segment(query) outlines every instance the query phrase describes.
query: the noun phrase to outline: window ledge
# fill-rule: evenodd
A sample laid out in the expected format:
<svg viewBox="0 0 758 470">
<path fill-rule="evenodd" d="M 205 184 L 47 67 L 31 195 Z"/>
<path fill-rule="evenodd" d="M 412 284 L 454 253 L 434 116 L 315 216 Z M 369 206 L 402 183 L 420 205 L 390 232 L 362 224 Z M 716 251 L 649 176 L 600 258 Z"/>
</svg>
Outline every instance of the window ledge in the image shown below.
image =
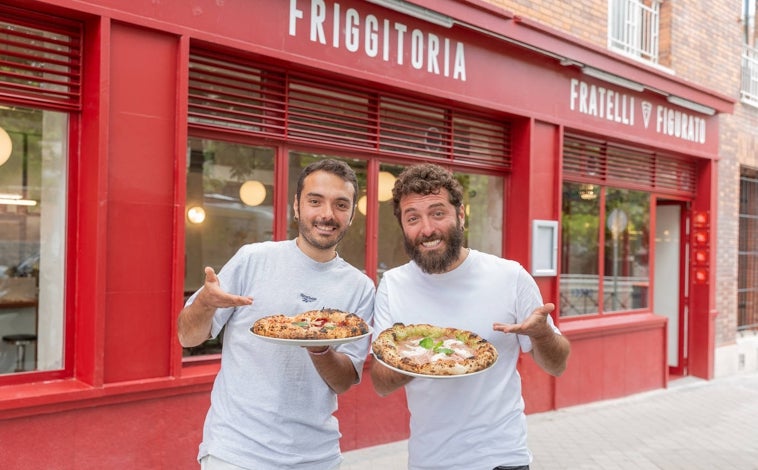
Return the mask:
<svg viewBox="0 0 758 470">
<path fill-rule="evenodd" d="M 86 383 L 76 379 L 67 379 L 11 385 L 0 387 L 0 419 L 5 419 L 120 403 L 151 399 L 177 395 L 209 392 L 219 368 L 217 363 L 182 368 L 180 377 L 162 377 L 95 386 Z"/>
<path fill-rule="evenodd" d="M 618 334 L 644 330 L 665 329 L 667 318 L 663 316 L 657 315 L 651 312 L 646 313 L 624 314 L 608 314 L 587 319 L 573 319 L 569 321 L 562 320 L 559 327 L 562 333 L 571 339 L 581 339 L 604 336 L 610 334 Z"/>
</svg>

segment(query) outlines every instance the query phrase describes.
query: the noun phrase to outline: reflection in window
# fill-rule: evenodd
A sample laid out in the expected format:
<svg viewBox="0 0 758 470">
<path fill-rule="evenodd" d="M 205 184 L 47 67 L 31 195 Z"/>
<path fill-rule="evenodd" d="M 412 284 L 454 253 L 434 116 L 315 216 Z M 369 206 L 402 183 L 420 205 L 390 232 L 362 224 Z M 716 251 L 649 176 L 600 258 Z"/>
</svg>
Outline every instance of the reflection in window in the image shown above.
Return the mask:
<svg viewBox="0 0 758 470">
<path fill-rule="evenodd" d="M 17 371 L 62 369 L 63 344 L 65 240 L 67 175 L 66 166 L 68 119 L 66 114 L 32 109 L 3 107 L 0 111 L 0 220 L 0 360 L 0 373 L 5 374 Z"/>
<path fill-rule="evenodd" d="M 561 272 L 560 285 L 561 316 L 567 316 L 624 311 L 647 308 L 649 299 L 649 237 L 650 195 L 645 192 L 600 187 L 596 185 L 566 182 L 563 186 Z M 599 246 L 603 246 L 603 262 L 599 262 Z M 605 219 L 601 221 L 601 206 L 604 206 Z"/>
<path fill-rule="evenodd" d="M 464 246 L 499 256 L 502 254 L 503 186 L 503 178 L 499 177 L 469 173 L 455 172 L 456 177 L 463 187 L 463 201 L 466 217 Z M 382 201 L 382 173 L 398 176 L 405 167 L 397 165 L 381 165 L 379 185 L 379 224 L 377 280 L 386 270 L 405 264 L 409 259 L 403 247 L 403 233 L 393 211 L 391 192 L 386 201 Z"/>
<path fill-rule="evenodd" d="M 649 265 L 649 231 L 650 195 L 644 192 L 608 188 L 606 195 L 605 249 L 604 270 L 604 311 L 621 311 L 648 307 Z"/>
<path fill-rule="evenodd" d="M 287 212 L 288 239 L 293 239 L 297 237 L 298 233 L 297 221 L 294 221 L 292 208 L 294 202 L 298 179 L 302 169 L 315 160 L 325 158 L 332 158 L 346 162 L 355 172 L 357 177 L 360 191 L 359 198 L 366 194 L 366 161 L 354 159 L 341 158 L 327 155 L 292 151 L 289 155 L 288 207 Z M 343 259 L 362 271 L 366 272 L 365 252 L 366 226 L 365 212 L 356 209 L 352 224 L 344 237 L 337 247 L 337 251 Z"/>
<path fill-rule="evenodd" d="M 599 312 L 598 259 L 599 213 L 599 187 L 595 185 L 572 183 L 563 184 L 561 232 L 562 236 L 560 289 L 561 306 L 560 310 L 562 315 L 580 315 Z"/>
<path fill-rule="evenodd" d="M 211 266 L 217 273 L 222 267 L 243 244 L 273 240 L 274 148 L 257 147 L 215 140 L 190 138 L 188 142 L 185 235 L 185 278 L 184 285 L 185 297 L 189 296 L 204 284 L 204 266 Z M 185 349 L 185 356 L 220 352 L 220 336 L 194 348 Z"/>
</svg>

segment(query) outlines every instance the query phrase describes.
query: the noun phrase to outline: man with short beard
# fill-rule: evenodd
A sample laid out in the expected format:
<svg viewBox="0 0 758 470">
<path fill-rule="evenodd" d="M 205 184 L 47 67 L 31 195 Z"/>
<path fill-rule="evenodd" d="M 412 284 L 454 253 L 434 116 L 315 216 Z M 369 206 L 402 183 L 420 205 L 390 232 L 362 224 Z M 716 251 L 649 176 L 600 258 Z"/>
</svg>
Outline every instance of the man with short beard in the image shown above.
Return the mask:
<svg viewBox="0 0 758 470">
<path fill-rule="evenodd" d="M 291 240 L 254 243 L 243 246 L 223 267 L 217 275 L 211 267 L 205 267 L 205 285 L 189 299 L 178 316 L 178 336 L 183 347 L 191 347 L 219 334 L 224 326 L 221 366 L 211 393 L 211 405 L 206 418 L 198 454 L 201 470 L 278 470 L 282 469 L 336 470 L 341 464 L 339 424 L 333 414 L 337 408 L 337 395 L 346 391 L 360 380 L 369 345 L 368 338 L 343 345 L 303 347 L 270 343 L 254 337 L 249 330 L 256 320 L 274 314 L 292 316 L 305 311 L 331 308 L 357 314 L 367 322 L 371 321 L 374 293 L 373 281 L 338 255 L 336 247 L 352 223 L 359 191 L 356 174 L 346 163 L 331 159 L 319 159 L 305 167 L 299 177 L 292 209 L 298 224 L 298 236 Z"/>
<path fill-rule="evenodd" d="M 516 367 L 520 351 L 529 352 L 540 367 L 551 375 L 558 376 L 565 370 L 570 347 L 550 317 L 554 304 L 544 304 L 535 281 L 518 262 L 463 247 L 465 215 L 461 185 L 448 170 L 434 164 L 420 164 L 408 168 L 399 175 L 393 189 L 393 208 L 404 235 L 404 246 L 412 261 L 384 273 L 377 291 L 374 313 L 375 335 L 396 323 L 413 324 L 429 324 L 472 331 L 493 344 L 498 351 L 498 361 L 483 373 L 444 380 L 413 377 L 388 368 L 377 361 L 372 361 L 371 376 L 376 391 L 382 397 L 404 386 L 410 413 L 409 470 L 457 470 L 528 469 L 532 459 L 526 440 L 526 424 L 520 379 Z"/>
</svg>

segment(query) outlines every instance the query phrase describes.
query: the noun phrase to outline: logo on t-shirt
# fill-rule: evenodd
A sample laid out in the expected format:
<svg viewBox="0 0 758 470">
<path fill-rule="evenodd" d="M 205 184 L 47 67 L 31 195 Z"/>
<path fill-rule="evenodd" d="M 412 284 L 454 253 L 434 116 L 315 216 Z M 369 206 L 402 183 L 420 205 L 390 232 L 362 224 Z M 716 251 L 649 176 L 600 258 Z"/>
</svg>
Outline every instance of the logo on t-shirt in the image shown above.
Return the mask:
<svg viewBox="0 0 758 470">
<path fill-rule="evenodd" d="M 306 295 L 307 294 L 300 293 L 300 297 L 303 302 L 309 303 L 313 302 L 317 300 L 317 298 Z"/>
</svg>

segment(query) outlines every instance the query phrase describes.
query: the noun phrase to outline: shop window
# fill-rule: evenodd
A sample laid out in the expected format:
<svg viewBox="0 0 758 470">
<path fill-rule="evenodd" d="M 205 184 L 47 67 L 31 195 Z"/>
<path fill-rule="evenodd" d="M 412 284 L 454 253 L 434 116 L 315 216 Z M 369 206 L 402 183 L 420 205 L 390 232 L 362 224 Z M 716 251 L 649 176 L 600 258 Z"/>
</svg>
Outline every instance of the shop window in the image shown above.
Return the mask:
<svg viewBox="0 0 758 470">
<path fill-rule="evenodd" d="M 486 175 L 456 171 L 455 175 L 463 188 L 466 219 L 464 245 L 468 247 L 499 256 L 502 256 L 503 226 L 504 179 L 500 176 Z M 379 177 L 378 250 L 377 276 L 378 281 L 386 270 L 402 265 L 409 260 L 403 245 L 403 233 L 393 212 L 391 189 L 394 179 L 406 167 L 399 165 L 381 164 Z"/>
<path fill-rule="evenodd" d="M 609 4 L 608 35 L 609 48 L 630 56 L 654 63 L 659 63 L 660 27 L 660 13 L 662 0 L 611 0 Z"/>
<path fill-rule="evenodd" d="M 740 180 L 739 233 L 738 264 L 738 304 L 737 327 L 738 331 L 758 330 L 758 170 L 754 169 L 743 168 Z"/>
<path fill-rule="evenodd" d="M 606 187 L 584 183 L 565 182 L 563 186 L 560 295 L 561 316 L 571 316 L 618 312 L 649 308 L 649 254 L 650 194 L 646 192 Z"/>
<path fill-rule="evenodd" d="M 0 148 L 0 374 L 5 375 L 33 371 L 59 371 L 64 369 L 65 322 L 66 263 L 69 126 L 71 117 L 66 111 L 77 111 L 80 105 L 81 51 L 81 24 L 0 4 Z"/>
<path fill-rule="evenodd" d="M 188 139 L 187 164 L 185 235 L 185 273 L 184 290 L 186 299 L 204 284 L 204 266 L 211 266 L 217 273 L 228 260 L 243 244 L 273 240 L 274 149 L 269 147 L 258 147 L 216 140 L 194 138 Z M 210 340 L 197 347 L 184 349 L 184 355 L 191 356 L 218 353 L 221 347 L 220 337 Z"/>
<path fill-rule="evenodd" d="M 0 337 L 0 373 L 6 374 L 21 371 L 63 369 L 64 282 L 67 177 L 66 168 L 66 156 L 68 123 L 66 114 L 19 107 L 4 107 L 0 112 Z"/>
</svg>

